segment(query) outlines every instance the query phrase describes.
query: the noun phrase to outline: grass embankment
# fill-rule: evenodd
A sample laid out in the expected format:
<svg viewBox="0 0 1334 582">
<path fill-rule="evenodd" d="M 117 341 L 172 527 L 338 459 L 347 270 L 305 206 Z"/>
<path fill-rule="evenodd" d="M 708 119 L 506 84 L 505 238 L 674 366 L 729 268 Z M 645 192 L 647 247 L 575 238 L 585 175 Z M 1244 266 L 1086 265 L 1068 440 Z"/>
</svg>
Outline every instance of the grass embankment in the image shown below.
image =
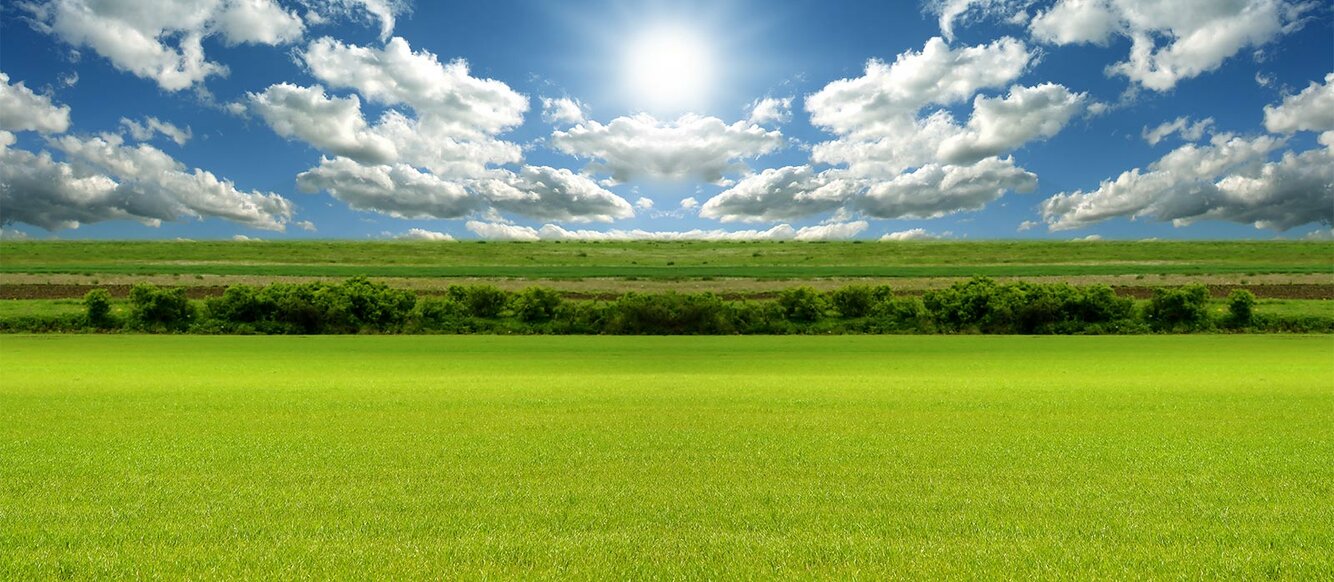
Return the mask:
<svg viewBox="0 0 1334 582">
<path fill-rule="evenodd" d="M 135 275 L 299 276 L 314 277 L 467 277 L 543 279 L 612 278 L 671 279 L 740 277 L 762 279 L 848 277 L 1003 277 L 1151 275 L 1199 275 L 1334 274 L 1334 242 L 1176 241 L 1075 243 L 1044 241 L 940 242 L 887 243 L 875 242 L 798 243 L 794 242 L 547 242 L 535 243 L 457 242 L 453 243 L 328 241 L 290 242 L 45 241 L 0 243 L 0 273 Z"/>
<path fill-rule="evenodd" d="M 1328 578 L 1334 571 L 1334 389 L 1330 339 L 1301 336 L 676 338 L 10 336 L 0 338 L 0 548 L 0 578 L 224 577 L 619 578 L 855 576 L 869 578 Z"/>
</svg>

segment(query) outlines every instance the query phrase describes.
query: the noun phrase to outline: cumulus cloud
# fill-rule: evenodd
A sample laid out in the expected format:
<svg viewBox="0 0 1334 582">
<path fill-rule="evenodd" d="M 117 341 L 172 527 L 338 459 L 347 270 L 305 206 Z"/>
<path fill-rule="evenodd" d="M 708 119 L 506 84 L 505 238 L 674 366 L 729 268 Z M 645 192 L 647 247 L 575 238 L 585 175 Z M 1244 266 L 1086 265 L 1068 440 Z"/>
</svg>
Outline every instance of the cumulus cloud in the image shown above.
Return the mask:
<svg viewBox="0 0 1334 582">
<path fill-rule="evenodd" d="M 461 183 L 443 179 L 406 164 L 380 165 L 363 165 L 347 158 L 330 158 L 324 157 L 319 166 L 298 174 L 297 187 L 305 192 L 325 191 L 354 209 L 372 211 L 399 218 L 456 218 L 464 216 L 478 209 L 479 202 Z"/>
<path fill-rule="evenodd" d="M 312 42 L 301 56 L 313 75 L 331 87 L 354 89 L 368 100 L 385 105 L 408 105 L 422 117 L 429 117 L 459 132 L 494 134 L 520 124 L 528 107 L 527 98 L 513 90 L 503 82 L 471 76 L 466 61 L 459 60 L 443 63 L 430 51 L 414 51 L 406 40 L 395 36 L 381 48 L 345 44 L 327 36 Z"/>
<path fill-rule="evenodd" d="M 634 207 L 641 210 L 651 210 L 654 206 L 654 200 L 644 197 L 640 197 L 634 202 Z"/>
<path fill-rule="evenodd" d="M 0 150 L 0 223 L 22 222 L 47 229 L 76 228 L 81 224 L 116 219 L 132 219 L 151 225 L 184 217 L 218 217 L 252 227 L 271 230 L 283 230 L 293 214 L 293 205 L 279 194 L 240 190 L 232 183 L 204 170 L 188 168 L 160 150 L 145 144 L 126 146 L 117 135 L 106 135 L 89 138 L 67 136 L 52 140 L 51 144 L 64 153 L 68 162 L 54 161 L 46 151 L 36 154 L 6 147 Z"/>
<path fill-rule="evenodd" d="M 981 209 L 988 203 L 997 199 L 1007 191 L 1030 192 L 1036 188 L 1037 176 L 1015 166 L 1011 158 L 1002 159 L 993 157 L 968 166 L 930 164 L 888 180 L 872 184 L 864 196 L 857 199 L 857 209 L 870 216 L 888 218 L 936 218 L 962 211 Z"/>
<path fill-rule="evenodd" d="M 1122 75 L 1144 87 L 1159 91 L 1169 90 L 1179 82 L 1217 69 L 1223 62 L 1245 49 L 1262 46 L 1301 25 L 1303 13 L 1314 4 L 1281 0 L 1241 0 L 1222 2 L 1215 0 L 1181 0 L 1170 2 L 1151 0 L 1060 0 L 1050 9 L 1038 12 L 1030 22 L 1030 31 L 1035 39 L 1058 45 L 1090 43 L 1105 45 L 1115 33 L 1130 39 L 1131 49 L 1128 59 L 1108 67 L 1109 74 Z"/>
<path fill-rule="evenodd" d="M 1021 41 L 1006 37 L 985 45 L 952 48 L 939 37 L 928 40 L 922 51 L 908 51 L 899 55 L 892 65 L 878 60 L 868 61 L 863 77 L 832 82 L 815 94 L 808 97 L 806 103 L 813 124 L 841 135 L 886 137 L 901 133 L 901 122 L 904 115 L 911 116 L 928 104 L 945 105 L 965 101 L 981 89 L 1003 87 L 1018 78 L 1027 68 L 1033 57 Z"/>
<path fill-rule="evenodd" d="M 306 18 L 314 25 L 332 17 L 353 17 L 366 16 L 379 22 L 380 31 L 379 36 L 382 41 L 389 38 L 396 25 L 396 17 L 409 9 L 409 3 L 405 0 L 301 0 L 308 10 Z"/>
<path fill-rule="evenodd" d="M 344 97 L 326 95 L 324 85 L 304 87 L 283 83 L 248 95 L 244 107 L 258 114 L 279 135 L 303 141 L 333 156 L 322 158 L 319 166 L 298 175 L 298 187 L 307 192 L 326 191 L 355 209 L 373 211 L 401 218 L 458 218 L 490 209 L 500 209 L 543 220 L 580 222 L 605 221 L 634 216 L 630 204 L 582 175 L 543 166 L 524 166 L 516 173 L 496 166 L 521 162 L 522 148 L 496 136 L 520 124 L 528 106 L 527 98 L 498 81 L 472 77 L 464 60 L 442 63 L 434 53 L 413 50 L 401 37 L 389 40 L 383 48 L 348 45 L 326 37 L 313 41 L 302 55 L 313 75 L 331 87 L 356 90 L 357 94 Z M 361 98 L 391 107 L 375 124 L 367 122 L 361 110 Z"/>
<path fill-rule="evenodd" d="M 1214 118 L 1207 118 L 1193 122 L 1188 117 L 1179 117 L 1174 120 L 1159 125 L 1151 129 L 1146 127 L 1142 131 L 1142 136 L 1149 145 L 1156 145 L 1168 137 L 1178 134 L 1183 140 L 1193 142 L 1201 140 L 1214 124 Z"/>
<path fill-rule="evenodd" d="M 782 134 L 745 122 L 728 124 L 717 118 L 687 114 L 674 121 L 660 121 L 647 113 L 615 119 L 605 125 L 595 121 L 580 124 L 567 130 L 554 132 L 550 143 L 556 150 L 580 158 L 594 160 L 586 169 L 592 173 L 609 175 L 614 182 L 621 183 L 639 179 L 651 179 L 675 181 L 694 180 L 722 183 L 727 175 L 747 172 L 747 167 L 740 161 L 777 151 L 783 144 Z"/>
<path fill-rule="evenodd" d="M 855 211 L 874 218 L 934 218 L 961 211 L 980 209 L 1008 191 L 1029 192 L 1036 187 L 1036 176 L 1016 166 L 1011 158 L 998 157 L 1033 141 L 1054 136 L 1087 106 L 1087 97 L 1052 82 L 1031 87 L 1012 85 L 1005 96 L 975 95 L 980 90 L 1003 87 L 1025 72 L 1032 57 L 1022 42 L 1008 38 L 977 46 L 951 47 L 934 37 L 919 51 L 906 51 L 891 64 L 870 60 L 862 77 L 834 81 L 805 100 L 813 123 L 837 136 L 812 148 L 811 162 L 836 167 L 818 172 L 808 165 L 771 169 L 745 178 L 701 206 L 701 216 L 727 221 L 761 221 L 786 220 L 834 210 Z M 971 99 L 973 108 L 967 124 L 958 124 L 946 107 Z"/>
<path fill-rule="evenodd" d="M 354 95 L 342 98 L 327 97 L 322 86 L 303 87 L 285 83 L 272 85 L 260 93 L 247 93 L 248 109 L 256 113 L 279 135 L 285 138 L 302 140 L 321 150 L 366 164 L 382 164 L 396 161 L 398 154 L 396 146 L 380 132 L 373 131 L 362 115 L 359 99 Z"/>
<path fill-rule="evenodd" d="M 790 219 L 832 210 L 841 207 L 854 195 L 857 185 L 851 181 L 834 179 L 827 174 L 818 174 L 809 166 L 790 166 L 774 169 L 768 169 L 743 179 L 731 188 L 706 201 L 700 209 L 700 216 L 728 222 L 739 221 L 751 222 Z"/>
<path fill-rule="evenodd" d="M 937 15 L 940 30 L 946 39 L 953 40 L 955 36 L 954 28 L 955 22 L 963 22 L 989 14 L 1006 14 L 1008 19 L 1015 19 L 1026 18 L 1024 10 L 1033 0 L 927 0 L 924 4 L 927 10 Z"/>
<path fill-rule="evenodd" d="M 1279 105 L 1264 107 L 1264 123 L 1269 132 L 1288 134 L 1303 131 L 1324 132 L 1320 140 L 1327 146 L 1334 147 L 1334 126 L 1334 73 L 1329 73 L 1324 78 L 1324 83 L 1313 82 L 1300 93 L 1286 97 Z"/>
<path fill-rule="evenodd" d="M 543 112 L 542 117 L 544 121 L 550 124 L 556 124 L 573 125 L 583 123 L 585 120 L 583 104 L 577 100 L 569 98 L 545 98 L 541 99 Z"/>
<path fill-rule="evenodd" d="M 120 70 L 154 81 L 165 90 L 176 91 L 190 87 L 213 75 L 225 75 L 228 68 L 205 57 L 203 39 L 216 35 L 228 44 L 283 44 L 299 39 L 304 31 L 304 22 L 294 11 L 286 10 L 271 0 L 53 0 L 45 3 L 30 2 L 22 5 L 38 28 L 73 46 L 90 48 Z"/>
<path fill-rule="evenodd" d="M 756 125 L 779 124 L 787 123 L 791 118 L 791 106 L 793 101 L 793 97 L 777 98 L 767 97 L 752 102 L 749 108 L 749 123 Z"/>
<path fill-rule="evenodd" d="M 929 232 L 923 228 L 915 228 L 907 230 L 889 233 L 884 235 L 879 239 L 882 241 L 908 241 L 937 240 L 952 236 L 951 232 L 936 234 Z"/>
<path fill-rule="evenodd" d="M 626 200 L 602 188 L 590 179 L 567 170 L 540 166 L 526 166 L 517 174 L 508 175 L 504 178 L 479 181 L 476 187 L 482 197 L 494 207 L 538 219 L 578 222 L 600 221 L 607 222 L 634 216 L 633 208 Z"/>
<path fill-rule="evenodd" d="M 442 242 L 455 241 L 454 237 L 446 233 L 437 232 L 418 228 L 412 228 L 395 238 L 403 240 L 438 241 Z"/>
<path fill-rule="evenodd" d="M 688 197 L 681 200 L 679 204 L 681 209 L 687 210 L 691 210 L 696 208 L 700 205 L 697 199 L 693 197 Z"/>
<path fill-rule="evenodd" d="M 1310 223 L 1330 224 L 1334 217 L 1334 148 L 1326 147 L 1298 153 L 1287 151 L 1276 162 L 1266 160 L 1285 143 L 1283 139 L 1270 136 L 1247 138 L 1218 133 L 1207 145 L 1187 144 L 1172 151 L 1143 170 L 1137 168 L 1123 173 L 1115 179 L 1102 182 L 1096 190 L 1057 194 L 1042 203 L 1042 217 L 1051 230 L 1076 229 L 1116 217 L 1149 218 L 1185 225 L 1199 220 L 1214 219 L 1253 224 L 1257 227 L 1284 230 Z"/>
<path fill-rule="evenodd" d="M 293 223 L 296 227 L 308 232 L 316 232 L 317 228 L 315 224 L 308 220 L 304 220 Z"/>
<path fill-rule="evenodd" d="M 990 98 L 979 96 L 974 100 L 974 111 L 964 131 L 946 139 L 940 145 L 938 155 L 945 162 L 956 164 L 968 164 L 1012 150 L 1035 139 L 1044 139 L 1054 136 L 1068 123 L 1070 119 L 1084 108 L 1085 96 L 1052 82 L 1033 87 L 1014 86 L 1005 98 Z"/>
<path fill-rule="evenodd" d="M 70 107 L 63 105 L 54 105 L 49 96 L 36 94 L 21 81 L 11 84 L 8 74 L 0 72 L 0 131 L 33 131 L 43 133 L 62 133 L 68 130 L 70 123 Z"/>
<path fill-rule="evenodd" d="M 572 230 L 549 224 L 537 228 L 493 222 L 469 221 L 465 228 L 484 239 L 523 241 L 554 240 L 797 240 L 805 241 L 822 240 L 837 240 L 851 238 L 864 231 L 869 225 L 864 221 L 819 225 L 797 229 L 788 224 L 781 224 L 765 230 L 750 230 L 730 231 L 718 229 L 709 230 L 669 231 L 623 230 L 615 229 L 606 231 L 584 230 Z"/>
<path fill-rule="evenodd" d="M 159 134 L 169 139 L 178 145 L 185 145 L 192 137 L 192 130 L 187 126 L 184 130 L 169 122 L 163 121 L 155 117 L 149 116 L 141 122 L 122 117 L 119 122 L 123 132 L 127 133 L 130 137 L 138 141 L 149 141 Z"/>
</svg>

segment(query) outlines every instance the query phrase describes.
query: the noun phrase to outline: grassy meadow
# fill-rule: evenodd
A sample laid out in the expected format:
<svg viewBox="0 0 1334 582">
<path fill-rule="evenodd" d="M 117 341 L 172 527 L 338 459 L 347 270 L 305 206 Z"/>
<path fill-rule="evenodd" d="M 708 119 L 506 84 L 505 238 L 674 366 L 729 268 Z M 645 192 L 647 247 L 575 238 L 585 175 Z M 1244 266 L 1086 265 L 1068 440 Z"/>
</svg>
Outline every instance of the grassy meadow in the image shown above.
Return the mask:
<svg viewBox="0 0 1334 582">
<path fill-rule="evenodd" d="M 1094 242 L 1041 241 L 823 242 L 546 242 L 268 241 L 264 242 L 84 241 L 0 242 L 0 274 L 177 275 L 352 277 L 462 277 L 570 279 L 579 278 L 749 278 L 764 279 L 834 277 L 998 277 L 1160 275 L 1334 274 L 1334 243 L 1305 241 L 1116 241 Z"/>
<path fill-rule="evenodd" d="M 1330 579 L 1334 572 L 1334 346 L 1328 336 L 940 337 L 274 337 L 13 335 L 0 338 L 0 578 L 800 578 Z"/>
</svg>

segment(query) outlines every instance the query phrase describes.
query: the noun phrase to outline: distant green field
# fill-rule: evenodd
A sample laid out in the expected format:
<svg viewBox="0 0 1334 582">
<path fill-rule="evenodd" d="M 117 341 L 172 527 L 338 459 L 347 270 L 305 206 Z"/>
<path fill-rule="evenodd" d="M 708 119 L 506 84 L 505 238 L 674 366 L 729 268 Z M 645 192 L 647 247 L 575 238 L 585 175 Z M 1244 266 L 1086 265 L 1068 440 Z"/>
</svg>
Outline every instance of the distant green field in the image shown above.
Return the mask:
<svg viewBox="0 0 1334 582">
<path fill-rule="evenodd" d="M 83 578 L 704 578 L 1331 579 L 1334 569 L 1334 344 L 1328 336 L 957 337 L 355 337 L 3 336 L 0 350 L 0 579 Z"/>
<path fill-rule="evenodd" d="M 562 242 L 521 243 L 471 242 L 439 243 L 409 242 L 169 242 L 57 241 L 0 243 L 0 273 L 187 274 L 279 276 L 482 277 L 551 278 L 614 277 L 661 278 L 741 277 L 760 278 L 1001 276 L 1014 277 L 1149 274 L 1334 274 L 1334 242 L 1114 242 L 1080 243 L 1042 241 L 877 243 L 873 242 L 800 243 L 796 242 Z"/>
</svg>

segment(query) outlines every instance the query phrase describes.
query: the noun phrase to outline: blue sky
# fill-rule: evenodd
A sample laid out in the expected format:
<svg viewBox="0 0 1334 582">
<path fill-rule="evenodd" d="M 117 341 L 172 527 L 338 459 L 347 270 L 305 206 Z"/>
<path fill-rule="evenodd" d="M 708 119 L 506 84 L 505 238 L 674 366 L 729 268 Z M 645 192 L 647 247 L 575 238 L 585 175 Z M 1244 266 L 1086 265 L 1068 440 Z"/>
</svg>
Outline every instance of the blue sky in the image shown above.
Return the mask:
<svg viewBox="0 0 1334 582">
<path fill-rule="evenodd" d="M 952 0 L 923 2 L 540 2 L 398 3 L 387 0 L 191 0 L 178 2 L 58 0 L 54 2 L 6 2 L 0 15 L 0 157 L 0 219 L 9 238 L 588 238 L 625 237 L 882 238 L 1327 238 L 1334 208 L 1334 21 L 1329 3 L 1270 0 L 1151 2 L 1140 0 Z"/>
</svg>

